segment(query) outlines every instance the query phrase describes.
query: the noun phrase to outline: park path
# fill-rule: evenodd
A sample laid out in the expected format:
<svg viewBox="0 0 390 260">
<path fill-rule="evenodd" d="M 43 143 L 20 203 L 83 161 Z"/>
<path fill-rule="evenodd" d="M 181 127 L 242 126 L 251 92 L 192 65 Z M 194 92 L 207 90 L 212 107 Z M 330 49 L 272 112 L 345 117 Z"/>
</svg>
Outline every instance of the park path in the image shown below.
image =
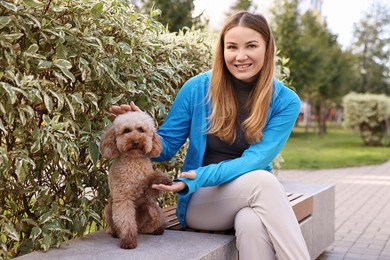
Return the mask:
<svg viewBox="0 0 390 260">
<path fill-rule="evenodd" d="M 310 183 L 330 183 L 335 184 L 335 242 L 316 260 L 350 260 L 357 259 L 372 260 L 377 259 L 390 260 L 390 160 L 383 164 L 369 166 L 334 169 L 308 170 L 280 170 L 277 177 L 282 181 L 288 181 Z"/>
</svg>

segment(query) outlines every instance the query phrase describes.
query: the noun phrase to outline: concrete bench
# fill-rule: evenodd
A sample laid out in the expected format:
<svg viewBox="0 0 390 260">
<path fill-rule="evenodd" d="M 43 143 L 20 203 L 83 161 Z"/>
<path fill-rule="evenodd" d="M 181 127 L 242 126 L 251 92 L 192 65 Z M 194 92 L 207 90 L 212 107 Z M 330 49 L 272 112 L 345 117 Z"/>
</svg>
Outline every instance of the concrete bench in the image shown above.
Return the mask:
<svg viewBox="0 0 390 260">
<path fill-rule="evenodd" d="M 62 259 L 77 260 L 94 259 L 98 260 L 102 259 L 121 260 L 119 259 L 146 260 L 170 260 L 197 259 L 234 260 L 238 259 L 238 255 L 235 245 L 235 237 L 231 234 L 221 234 L 205 232 L 180 232 L 171 229 L 177 228 L 180 230 L 176 219 L 175 224 L 166 230 L 162 236 L 144 235 L 138 235 L 138 248 L 131 250 L 124 250 L 120 248 L 118 239 L 111 237 L 103 231 L 98 231 L 80 238 L 74 239 L 63 245 L 58 249 L 51 249 L 47 252 L 38 251 L 16 258 L 30 260 Z M 333 185 L 323 184 L 283 183 L 290 196 L 295 196 L 295 199 L 290 200 L 298 220 L 312 259 L 317 258 L 334 240 L 334 214 L 335 206 Z M 168 219 L 168 223 L 176 218 L 175 217 Z M 171 214 L 167 208 L 166 213 Z"/>
</svg>

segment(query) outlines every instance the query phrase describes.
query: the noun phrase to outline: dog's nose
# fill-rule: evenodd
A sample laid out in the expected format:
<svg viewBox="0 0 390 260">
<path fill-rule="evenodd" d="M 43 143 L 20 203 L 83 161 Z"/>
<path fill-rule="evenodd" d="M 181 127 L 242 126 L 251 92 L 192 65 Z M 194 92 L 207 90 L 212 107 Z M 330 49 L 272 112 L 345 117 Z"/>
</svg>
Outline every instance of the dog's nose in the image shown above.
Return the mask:
<svg viewBox="0 0 390 260">
<path fill-rule="evenodd" d="M 133 144 L 134 147 L 138 147 L 139 145 L 139 141 L 134 141 Z"/>
</svg>

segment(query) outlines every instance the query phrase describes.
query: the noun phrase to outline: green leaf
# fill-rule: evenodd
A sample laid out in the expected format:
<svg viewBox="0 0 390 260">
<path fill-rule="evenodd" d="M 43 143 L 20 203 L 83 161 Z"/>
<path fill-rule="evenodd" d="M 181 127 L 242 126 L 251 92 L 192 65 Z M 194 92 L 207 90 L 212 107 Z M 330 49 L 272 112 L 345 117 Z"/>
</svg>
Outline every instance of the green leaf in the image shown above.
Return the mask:
<svg viewBox="0 0 390 260">
<path fill-rule="evenodd" d="M 16 94 L 14 90 L 14 87 L 13 86 L 9 84 L 4 82 L 0 82 L 0 86 L 3 87 L 3 88 L 7 93 L 10 99 L 12 104 L 14 104 L 16 102 L 17 98 Z"/>
<path fill-rule="evenodd" d="M 64 98 L 63 94 L 54 91 L 50 89 L 48 90 L 57 100 L 58 111 L 62 110 L 64 103 Z"/>
<path fill-rule="evenodd" d="M 53 110 L 53 103 L 51 99 L 47 94 L 48 93 L 43 93 L 44 98 L 44 102 L 45 106 L 49 113 L 51 113 Z"/>
<path fill-rule="evenodd" d="M 155 10 L 151 10 L 150 15 L 151 17 L 160 16 L 162 13 L 160 9 L 153 9 Z"/>
<path fill-rule="evenodd" d="M 61 69 L 61 70 L 65 76 L 71 80 L 73 82 L 77 81 L 76 80 L 73 74 L 67 69 Z"/>
<path fill-rule="evenodd" d="M 31 53 L 35 53 L 37 52 L 39 48 L 37 44 L 33 44 L 31 45 L 30 45 L 28 49 L 27 48 L 26 52 L 33 54 Z"/>
<path fill-rule="evenodd" d="M 94 142 L 90 141 L 89 144 L 89 153 L 92 161 L 95 167 L 97 164 L 97 162 L 99 158 L 100 153 L 99 150 L 98 145 Z"/>
<path fill-rule="evenodd" d="M 17 12 L 18 11 L 18 7 L 17 6 L 5 1 L 0 1 L 0 4 L 4 6 L 6 8 L 14 12 Z"/>
<path fill-rule="evenodd" d="M 75 110 L 72 103 L 69 99 L 68 97 L 65 97 L 66 102 L 68 106 L 68 107 L 74 121 L 76 119 L 75 112 Z"/>
<path fill-rule="evenodd" d="M 42 232 L 41 228 L 40 228 L 37 226 L 33 227 L 33 228 L 31 232 L 31 236 L 33 240 L 37 240 L 36 239 Z"/>
<path fill-rule="evenodd" d="M 8 16 L 0 16 L 0 29 L 1 29 L 8 25 L 12 20 L 12 18 Z"/>
<path fill-rule="evenodd" d="M 47 212 L 41 216 L 38 220 L 39 220 L 40 224 L 43 224 L 52 219 L 52 214 L 51 212 Z"/>
<path fill-rule="evenodd" d="M 27 173 L 26 169 L 26 165 L 24 161 L 22 160 L 20 160 L 16 162 L 16 168 L 15 172 L 17 175 L 20 181 L 23 182 L 25 181 Z"/>
<path fill-rule="evenodd" d="M 49 61 L 44 60 L 40 60 L 42 61 L 39 61 L 38 65 L 38 69 L 49 69 L 51 67 L 53 63 Z"/>
<path fill-rule="evenodd" d="M 103 9 L 104 5 L 103 3 L 98 3 L 94 5 L 91 10 L 91 14 L 93 19 L 98 19 L 101 15 L 103 13 Z"/>
<path fill-rule="evenodd" d="M 16 40 L 24 36 L 24 34 L 22 33 L 15 33 L 11 34 L 3 34 L 2 36 L 7 39 L 7 40 L 12 41 Z"/>
<path fill-rule="evenodd" d="M 42 243 L 42 247 L 44 251 L 48 251 L 51 245 L 51 239 L 50 235 L 46 234 L 45 233 L 43 239 Z"/>
<path fill-rule="evenodd" d="M 0 122 L 0 130 L 6 135 L 8 135 L 8 132 L 5 128 L 5 127 L 1 121 Z"/>
<path fill-rule="evenodd" d="M 19 110 L 19 118 L 22 125 L 23 126 L 25 126 L 27 122 L 25 113 L 23 111 Z"/>
<path fill-rule="evenodd" d="M 37 0 L 23 0 L 23 1 L 26 5 L 30 7 L 35 8 L 39 7 L 43 5 L 44 4 Z"/>
<path fill-rule="evenodd" d="M 111 104 L 117 104 L 117 102 L 121 100 L 124 96 L 124 94 L 120 94 L 119 96 L 115 97 L 114 96 L 111 100 Z"/>
<path fill-rule="evenodd" d="M 72 68 L 72 66 L 71 62 L 67 61 L 69 60 L 61 59 L 57 59 L 59 60 L 54 61 L 54 65 L 61 69 L 68 69 Z"/>
<path fill-rule="evenodd" d="M 19 241 L 19 237 L 18 233 L 15 229 L 12 224 L 10 224 L 6 223 L 2 225 L 4 225 L 4 230 L 8 235 L 10 238 L 16 241 Z"/>
</svg>

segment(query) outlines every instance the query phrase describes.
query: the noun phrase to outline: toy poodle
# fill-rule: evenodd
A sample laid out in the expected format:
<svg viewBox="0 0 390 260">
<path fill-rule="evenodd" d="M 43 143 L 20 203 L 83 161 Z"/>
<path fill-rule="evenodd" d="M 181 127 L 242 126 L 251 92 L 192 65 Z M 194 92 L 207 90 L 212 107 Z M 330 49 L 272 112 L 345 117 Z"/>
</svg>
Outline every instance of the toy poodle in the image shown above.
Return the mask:
<svg viewBox="0 0 390 260">
<path fill-rule="evenodd" d="M 160 172 L 155 171 L 150 158 L 159 156 L 162 149 L 161 141 L 156 129 L 152 118 L 146 112 L 136 111 L 123 114 L 116 117 L 111 126 L 107 127 L 103 133 L 101 140 L 101 153 L 105 157 L 114 159 L 110 168 L 108 180 L 110 192 L 110 197 L 105 208 L 105 216 L 107 224 L 107 232 L 113 236 L 120 238 L 120 247 L 126 249 L 132 249 L 137 247 L 137 233 L 163 235 L 165 221 L 161 209 L 158 205 L 157 198 L 161 195 L 160 191 L 151 188 L 152 184 L 163 184 L 172 185 L 172 180 Z"/>
</svg>

